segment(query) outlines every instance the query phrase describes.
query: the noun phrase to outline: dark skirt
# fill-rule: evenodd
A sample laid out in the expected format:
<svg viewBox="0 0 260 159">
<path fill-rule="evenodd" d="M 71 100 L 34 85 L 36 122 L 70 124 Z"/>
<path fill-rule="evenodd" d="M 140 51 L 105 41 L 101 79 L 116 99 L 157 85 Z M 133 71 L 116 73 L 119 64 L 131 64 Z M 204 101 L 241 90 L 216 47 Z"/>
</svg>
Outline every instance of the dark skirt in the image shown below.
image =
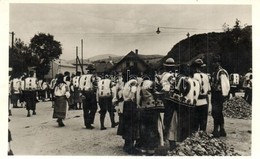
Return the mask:
<svg viewBox="0 0 260 159">
<path fill-rule="evenodd" d="M 148 149 L 152 149 L 157 148 L 160 143 L 160 139 L 158 127 L 158 122 L 160 115 L 160 113 L 156 110 L 145 110 L 141 112 L 140 113 L 140 133 L 139 146 Z"/>
<path fill-rule="evenodd" d="M 119 125 L 117 133 L 117 135 L 121 135 L 123 139 L 128 140 L 135 140 L 139 138 L 139 115 L 137 109 L 137 104 L 131 101 L 125 101 L 123 107 L 123 113 L 120 120 L 119 121 Z"/>
<path fill-rule="evenodd" d="M 56 118 L 65 119 L 66 115 L 67 107 L 67 100 L 65 96 L 60 96 L 62 97 L 55 97 L 54 106 L 53 118 Z"/>
</svg>

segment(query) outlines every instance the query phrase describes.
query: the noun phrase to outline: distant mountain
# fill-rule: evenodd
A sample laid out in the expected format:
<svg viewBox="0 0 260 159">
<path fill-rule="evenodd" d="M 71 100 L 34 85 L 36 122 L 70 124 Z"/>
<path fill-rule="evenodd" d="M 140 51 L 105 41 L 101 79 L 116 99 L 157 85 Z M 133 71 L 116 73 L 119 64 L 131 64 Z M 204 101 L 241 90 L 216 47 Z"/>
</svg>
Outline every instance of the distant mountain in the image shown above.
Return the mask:
<svg viewBox="0 0 260 159">
<path fill-rule="evenodd" d="M 102 55 L 97 55 L 87 59 L 83 59 L 84 63 L 88 64 L 93 62 L 96 61 L 101 60 L 105 60 L 111 58 L 115 58 L 119 57 L 119 56 L 112 54 L 104 54 Z M 74 64 L 76 60 L 74 59 L 70 60 L 68 60 L 68 63 L 70 63 Z M 80 60 L 81 62 L 81 57 Z"/>
<path fill-rule="evenodd" d="M 110 54 L 104 54 L 100 55 L 94 56 L 90 58 L 87 59 L 92 62 L 95 61 L 106 59 L 118 57 L 118 55 Z"/>
<path fill-rule="evenodd" d="M 139 54 L 138 56 L 146 62 L 150 63 L 148 62 L 154 63 L 155 60 L 156 62 L 160 60 L 165 56 L 161 55 L 147 55 Z M 94 61 L 92 62 L 103 62 L 101 61 L 106 62 L 112 61 L 111 60 L 115 63 L 119 62 L 121 59 L 125 57 L 125 55 L 123 56 L 114 56 L 113 58 L 111 55 L 109 59 L 109 57 L 101 59 Z M 104 55 L 103 57 L 105 57 Z"/>
</svg>

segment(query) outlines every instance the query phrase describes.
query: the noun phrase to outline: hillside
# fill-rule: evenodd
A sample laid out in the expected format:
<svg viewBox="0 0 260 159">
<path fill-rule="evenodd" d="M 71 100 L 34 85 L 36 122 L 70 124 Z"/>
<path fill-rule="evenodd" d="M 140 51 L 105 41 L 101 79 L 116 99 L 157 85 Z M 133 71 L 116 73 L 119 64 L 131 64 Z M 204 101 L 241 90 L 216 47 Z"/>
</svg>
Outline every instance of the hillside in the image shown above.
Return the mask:
<svg viewBox="0 0 260 159">
<path fill-rule="evenodd" d="M 202 58 L 205 63 L 207 64 L 208 68 L 207 70 L 212 71 L 212 66 L 211 68 L 212 60 L 216 57 L 220 57 L 223 67 L 229 72 L 245 73 L 248 69 L 252 67 L 252 26 L 246 26 L 244 29 L 238 27 L 231 29 L 225 32 L 217 33 L 214 32 L 206 34 L 206 33 L 202 34 L 194 35 L 189 38 L 184 39 L 177 43 L 173 47 L 164 58 L 160 61 L 160 66 L 167 58 L 172 57 L 177 63 L 182 64 L 184 63 L 189 64 L 197 57 Z"/>
</svg>

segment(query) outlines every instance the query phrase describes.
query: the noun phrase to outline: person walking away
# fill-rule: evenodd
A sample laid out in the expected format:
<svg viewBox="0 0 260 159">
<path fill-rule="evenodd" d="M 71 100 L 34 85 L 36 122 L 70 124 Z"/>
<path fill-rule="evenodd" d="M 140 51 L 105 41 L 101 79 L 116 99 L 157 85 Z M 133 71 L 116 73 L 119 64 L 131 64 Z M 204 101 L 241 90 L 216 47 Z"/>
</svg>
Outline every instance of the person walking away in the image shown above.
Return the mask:
<svg viewBox="0 0 260 159">
<path fill-rule="evenodd" d="M 101 79 L 98 83 L 97 94 L 97 99 L 100 109 L 99 114 L 100 112 L 100 120 L 101 130 L 105 130 L 106 128 L 104 125 L 106 113 L 108 110 L 111 122 L 111 127 L 113 128 L 117 126 L 119 124 L 115 122 L 114 116 L 115 118 L 114 111 L 114 107 L 112 104 L 112 86 L 113 88 L 112 82 L 109 78 L 107 74 L 105 77 L 105 79 Z"/>
<path fill-rule="evenodd" d="M 18 105 L 18 100 L 20 99 L 21 91 L 21 81 L 17 73 L 15 73 L 11 81 L 11 103 L 13 104 L 13 108 L 19 108 Z"/>
<path fill-rule="evenodd" d="M 196 59 L 191 65 L 191 69 L 193 74 L 193 78 L 197 79 L 199 81 L 200 87 L 199 97 L 198 98 L 195 109 L 195 126 L 194 124 L 195 131 L 199 131 L 201 130 L 206 132 L 208 115 L 209 99 L 210 87 L 209 78 L 207 74 L 202 72 L 201 69 L 206 66 L 203 62 L 202 59 Z"/>
<path fill-rule="evenodd" d="M 33 111 L 32 115 L 36 115 L 36 100 L 37 102 L 36 96 L 36 92 L 38 88 L 38 81 L 36 77 L 34 77 L 34 73 L 35 72 L 31 71 L 30 70 L 29 77 L 25 78 L 24 87 L 24 96 L 26 104 L 27 113 L 27 117 L 29 117 L 31 116 L 30 111 L 31 110 Z"/>
<path fill-rule="evenodd" d="M 81 72 L 76 72 L 76 76 L 72 78 L 72 83 L 73 87 L 72 85 L 71 89 L 74 94 L 74 107 L 73 109 L 75 110 L 80 109 L 81 111 L 82 107 L 82 94 L 79 88 L 79 83 L 81 75 Z"/>
<path fill-rule="evenodd" d="M 219 61 L 215 61 L 217 62 L 213 62 L 214 71 L 212 75 L 212 82 L 211 86 L 212 90 L 212 100 L 211 98 L 212 104 L 212 115 L 214 122 L 214 128 L 212 133 L 214 137 L 221 137 L 219 136 L 225 137 L 226 135 L 226 133 L 224 127 L 223 105 L 223 103 L 228 99 L 228 95 L 230 90 L 229 75 L 227 71 L 221 67 Z"/>
<path fill-rule="evenodd" d="M 54 88 L 54 95 L 55 97 L 54 104 L 55 102 L 54 107 L 53 118 L 57 118 L 58 125 L 61 127 L 65 126 L 63 122 L 66 116 L 67 106 L 67 99 L 68 99 L 70 95 L 68 86 L 67 85 L 64 81 L 63 78 L 65 77 L 61 74 L 59 74 L 57 80 L 57 81 Z"/>
<path fill-rule="evenodd" d="M 97 109 L 97 101 L 96 97 L 97 85 L 97 77 L 96 75 L 94 66 L 90 65 L 88 68 L 88 74 L 82 75 L 80 78 L 79 84 L 79 88 L 82 94 L 83 102 L 83 107 L 84 123 L 86 127 L 86 129 L 94 129 L 94 126 L 91 125 L 94 123 L 95 116 Z"/>
</svg>

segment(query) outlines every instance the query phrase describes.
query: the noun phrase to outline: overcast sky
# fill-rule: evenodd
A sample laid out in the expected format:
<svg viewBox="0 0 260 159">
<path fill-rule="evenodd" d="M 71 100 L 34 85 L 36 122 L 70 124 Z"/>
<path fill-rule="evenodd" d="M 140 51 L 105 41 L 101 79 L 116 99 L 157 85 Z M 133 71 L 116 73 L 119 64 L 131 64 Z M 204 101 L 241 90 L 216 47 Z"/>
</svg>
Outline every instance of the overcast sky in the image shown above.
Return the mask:
<svg viewBox="0 0 260 159">
<path fill-rule="evenodd" d="M 60 58 L 69 60 L 75 58 L 76 48 L 78 45 L 80 54 L 81 38 L 84 42 L 84 58 L 88 58 L 97 55 L 107 54 L 124 55 L 133 50 L 138 49 L 140 54 L 157 54 L 166 55 L 168 52 L 176 43 L 185 38 L 189 31 L 190 36 L 195 34 L 211 32 L 221 32 L 224 23 L 234 26 L 236 18 L 240 20 L 242 25 L 247 24 L 252 26 L 252 7 L 249 5 L 201 5 L 153 4 L 10 4 L 10 18 L 9 25 L 10 31 L 15 31 L 15 38 L 19 38 L 27 44 L 34 35 L 40 32 L 45 33 L 49 33 L 54 36 L 55 40 L 60 41 L 62 45 L 63 52 Z M 161 27 L 161 34 L 156 34 L 157 27 Z"/>
</svg>

